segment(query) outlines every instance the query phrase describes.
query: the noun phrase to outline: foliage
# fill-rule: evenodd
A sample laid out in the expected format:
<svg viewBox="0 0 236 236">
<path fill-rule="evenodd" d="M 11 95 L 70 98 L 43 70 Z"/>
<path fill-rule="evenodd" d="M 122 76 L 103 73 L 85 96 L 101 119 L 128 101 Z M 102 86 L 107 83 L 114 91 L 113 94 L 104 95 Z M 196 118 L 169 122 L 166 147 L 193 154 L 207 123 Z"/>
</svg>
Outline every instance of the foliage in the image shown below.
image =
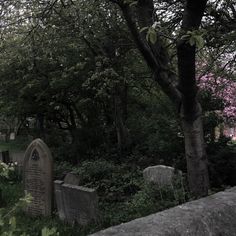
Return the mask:
<svg viewBox="0 0 236 236">
<path fill-rule="evenodd" d="M 210 107 L 212 111 L 214 111 L 217 115 L 222 117 L 226 123 L 231 123 L 235 122 L 236 112 L 236 98 L 235 100 L 236 94 L 235 95 L 236 87 L 236 83 L 233 79 L 222 78 L 212 74 L 209 74 L 204 76 L 200 77 L 199 81 L 199 85 L 205 99 L 210 97 L 211 101 Z"/>
<path fill-rule="evenodd" d="M 185 202 L 189 197 L 188 195 L 187 197 L 187 192 L 184 188 L 184 186 L 183 182 L 179 181 L 176 180 L 173 184 L 172 186 L 168 186 L 160 188 L 156 186 L 153 184 L 147 184 L 143 185 L 143 187 L 127 204 L 128 209 L 129 213 L 133 218 L 137 218 L 141 217 L 175 206 Z"/>
<path fill-rule="evenodd" d="M 224 137 L 220 137 L 219 141 L 209 143 L 208 146 L 207 150 L 209 158 L 209 164 L 212 187 L 233 186 L 235 186 L 236 182 L 235 183 L 236 163 L 236 148 L 235 144 L 229 145 L 229 138 Z"/>
<path fill-rule="evenodd" d="M 140 169 L 136 168 L 135 166 L 131 166 L 122 164 L 115 164 L 114 162 L 103 160 L 97 160 L 93 161 L 87 161 L 83 162 L 81 166 L 77 169 L 77 173 L 78 173 L 81 179 L 81 185 L 88 187 L 96 188 L 101 202 L 120 202 L 124 201 L 128 198 L 134 194 L 140 189 L 141 173 Z"/>
<path fill-rule="evenodd" d="M 7 206 L 2 212 L 4 215 L 11 211 L 6 220 L 4 226 L 0 227 L 3 232 L 12 233 L 17 236 L 25 233 L 25 235 L 44 235 L 41 233 L 54 233 L 53 236 L 57 235 L 57 231 L 61 235 L 86 235 L 102 228 L 128 221 L 141 216 L 152 213 L 183 202 L 186 200 L 186 194 L 182 184 L 176 182 L 172 187 L 160 189 L 152 185 L 146 185 L 143 180 L 141 171 L 136 169 L 135 167 L 104 160 L 96 160 L 91 162 L 86 161 L 77 169 L 77 173 L 80 174 L 81 180 L 84 186 L 91 187 L 96 187 L 99 195 L 99 204 L 100 218 L 98 223 L 89 225 L 86 227 L 81 227 L 76 225 L 72 226 L 63 223 L 54 216 L 50 219 L 45 217 L 31 218 L 27 216 L 19 209 L 20 205 L 18 200 L 22 194 L 22 190 L 18 184 L 13 184 L 5 183 L 4 195 L 4 199 L 8 199 Z M 68 163 L 58 168 L 69 167 Z M 15 205 L 14 210 L 12 209 L 11 205 Z M 20 201 L 27 202 L 25 198 Z M 11 223 L 9 225 L 9 219 L 11 219 Z"/>
<path fill-rule="evenodd" d="M 22 125 L 18 132 L 43 138 L 50 147 L 56 160 L 55 175 L 56 179 L 63 179 L 66 173 L 72 170 L 77 171 L 84 186 L 96 188 L 100 197 L 100 208 L 103 217 L 100 224 L 83 229 L 73 229 L 66 225 L 62 225 L 54 219 L 36 219 L 33 225 L 33 220 L 20 213 L 7 222 L 9 235 L 20 225 L 20 231 L 34 235 L 39 234 L 56 234 L 55 226 L 62 235 L 84 232 L 118 223 L 148 214 L 182 202 L 182 195 L 187 198 L 181 186 L 171 189 L 158 189 L 154 187 L 143 185 L 141 170 L 150 165 L 163 164 L 174 166 L 186 172 L 186 164 L 184 156 L 184 141 L 177 112 L 181 109 L 178 103 L 177 110 L 163 92 L 170 91 L 163 88 L 163 84 L 171 87 L 179 93 L 190 93 L 190 99 L 197 92 L 194 85 L 192 94 L 190 87 L 183 89 L 185 84 L 195 84 L 195 76 L 187 78 L 188 83 L 176 86 L 181 71 L 177 71 L 177 48 L 182 41 L 190 46 L 190 53 L 185 53 L 185 59 L 197 47 L 197 56 L 209 58 L 208 72 L 200 76 L 200 90 L 205 118 L 205 132 L 212 171 L 212 179 L 216 181 L 216 186 L 228 183 L 228 173 L 232 173 L 233 151 L 226 148 L 227 142 L 220 140 L 215 143 L 208 135 L 222 120 L 233 123 L 235 119 L 235 84 L 232 72 L 234 60 L 228 59 L 227 55 L 234 55 L 234 35 L 232 1 L 227 1 L 217 5 L 217 1 L 211 1 L 208 5 L 201 24 L 202 30 L 193 28 L 181 31 L 183 1 L 161 1 L 154 4 L 156 15 L 151 17 L 149 22 L 141 17 L 150 16 L 142 11 L 141 1 L 129 0 L 112 1 L 127 4 L 122 10 L 130 8 L 133 15 L 134 24 L 139 43 L 144 43 L 144 52 L 149 52 L 150 60 L 146 60 L 147 54 L 142 57 L 133 40 L 120 11 L 106 0 L 96 1 L 15 1 L 5 0 L 0 7 L 1 11 L 0 78 L 0 103 L 1 121 L 7 120 L 12 130 L 18 128 L 11 121 L 15 120 Z M 1 165 L 4 182 L 7 176 L 11 178 L 11 187 L 6 188 L 2 185 L 3 197 L 11 202 L 18 197 L 20 191 L 14 183 L 9 167 Z M 218 61 L 227 63 L 223 70 L 229 74 L 229 79 L 214 72 L 212 66 L 221 68 Z M 1 143 L 1 147 L 5 149 L 15 147 L 16 141 L 7 144 Z M 33 128 L 26 125 L 29 118 L 36 121 Z M 27 140 L 17 147 L 25 149 Z M 191 70 L 186 64 L 190 61 L 186 60 L 183 68 Z M 192 72 L 196 68 L 192 63 Z M 150 1 L 143 1 L 144 5 Z"/>
<path fill-rule="evenodd" d="M 195 30 L 193 31 L 187 31 L 187 33 L 181 37 L 181 39 L 186 40 L 187 40 L 190 45 L 192 46 L 196 45 L 197 48 L 202 48 L 204 46 L 204 42 L 203 35 L 205 34 L 204 30 Z"/>
<path fill-rule="evenodd" d="M 59 161 L 61 162 L 55 162 L 54 165 L 54 178 L 56 179 L 63 180 L 66 174 L 76 169 L 76 167 L 69 162 L 63 161 Z"/>
<path fill-rule="evenodd" d="M 184 158 L 183 141 L 183 136 L 179 122 L 176 116 L 176 112 L 171 105 L 169 100 L 161 93 L 156 93 L 155 89 L 151 94 L 145 92 L 141 92 L 140 90 L 136 90 L 134 94 L 138 102 L 132 106 L 133 114 L 128 118 L 127 125 L 131 131 L 132 138 L 134 146 L 132 154 L 129 159 L 143 168 L 147 167 L 148 165 L 163 164 L 171 166 L 175 166 L 181 170 L 185 170 Z"/>
<path fill-rule="evenodd" d="M 15 204 L 14 201 L 16 201 L 16 197 L 19 193 L 19 191 L 16 191 L 15 187 L 13 188 L 13 192 L 11 192 L 8 186 L 6 190 L 6 186 L 7 182 L 5 180 L 4 183 L 3 182 L 3 178 L 4 180 L 8 179 L 11 171 L 14 171 L 14 168 L 2 162 L 0 162 L 0 184 L 1 204 L 6 198 L 7 200 L 7 204 L 10 204 L 9 205 L 13 203 L 13 207 L 7 208 L 9 209 L 0 208 L 0 235 L 3 236 L 30 236 L 24 232 L 26 231 L 20 229 L 18 225 L 16 220 L 16 216 L 17 212 L 18 212 L 27 206 L 32 200 L 32 198 L 30 194 L 28 194 L 23 197 L 19 198 L 19 199 Z M 46 227 L 44 227 L 41 232 L 41 236 L 54 236 L 59 235 L 59 234 L 55 228 L 50 229 Z M 1 193 L 8 194 L 8 196 L 1 195 L 3 194 Z"/>
<path fill-rule="evenodd" d="M 3 179 L 5 179 L 9 177 L 9 172 L 14 170 L 13 167 L 10 166 L 6 164 L 1 161 L 0 162 L 0 180 Z"/>
</svg>

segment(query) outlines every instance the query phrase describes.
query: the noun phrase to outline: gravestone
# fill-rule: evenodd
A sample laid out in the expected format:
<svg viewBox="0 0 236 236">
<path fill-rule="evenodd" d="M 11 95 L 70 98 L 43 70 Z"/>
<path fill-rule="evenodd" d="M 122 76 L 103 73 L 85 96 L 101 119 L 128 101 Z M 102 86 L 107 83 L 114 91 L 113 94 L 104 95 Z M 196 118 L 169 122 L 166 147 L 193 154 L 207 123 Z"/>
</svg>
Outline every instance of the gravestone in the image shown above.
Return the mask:
<svg viewBox="0 0 236 236">
<path fill-rule="evenodd" d="M 15 140 L 15 132 L 11 132 L 10 135 L 9 139 L 11 140 Z"/>
<path fill-rule="evenodd" d="M 52 168 L 53 162 L 52 158 L 51 153 L 47 145 L 40 139 L 36 139 L 29 145 L 25 153 L 23 167 L 23 172 L 24 188 L 25 192 L 30 194 L 33 198 L 32 202 L 27 206 L 26 211 L 29 215 L 36 216 L 42 215 L 47 216 L 51 215 L 52 209 Z"/>
<path fill-rule="evenodd" d="M 4 141 L 5 143 L 6 139 L 6 134 L 4 134 L 0 133 L 0 141 Z"/>
<path fill-rule="evenodd" d="M 54 185 L 56 201 L 58 211 L 60 219 L 64 221 L 72 224 L 77 223 L 81 225 L 86 225 L 92 221 L 96 221 L 98 216 L 98 200 L 96 190 L 80 186 L 70 185 L 71 184 L 66 184 L 62 181 L 54 181 Z"/>
<path fill-rule="evenodd" d="M 156 166 L 151 166 L 144 169 L 143 174 L 144 179 L 148 182 L 156 184 L 160 187 L 162 187 L 173 184 L 174 179 L 179 178 L 181 178 L 182 174 L 182 172 L 181 171 L 177 171 L 172 167 L 162 165 L 158 165 Z"/>
<path fill-rule="evenodd" d="M 80 183 L 80 178 L 77 174 L 73 172 L 68 172 L 70 173 L 67 173 L 64 179 L 64 182 L 65 184 L 69 184 L 78 186 Z"/>
<path fill-rule="evenodd" d="M 11 162 L 10 161 L 9 151 L 4 151 L 0 152 L 0 161 L 1 161 L 7 164 Z"/>
</svg>

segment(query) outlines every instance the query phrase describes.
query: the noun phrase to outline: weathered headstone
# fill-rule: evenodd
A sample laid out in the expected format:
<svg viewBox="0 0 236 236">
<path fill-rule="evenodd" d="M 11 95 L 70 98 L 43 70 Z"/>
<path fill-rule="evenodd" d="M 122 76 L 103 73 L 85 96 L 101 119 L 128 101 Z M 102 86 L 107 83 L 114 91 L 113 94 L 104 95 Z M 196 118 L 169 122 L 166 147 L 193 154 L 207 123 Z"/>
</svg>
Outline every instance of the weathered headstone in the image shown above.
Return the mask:
<svg viewBox="0 0 236 236">
<path fill-rule="evenodd" d="M 6 141 L 6 134 L 4 134 L 0 133 L 0 141 Z"/>
<path fill-rule="evenodd" d="M 60 219 L 67 222 L 72 224 L 77 223 L 81 225 L 85 225 L 92 221 L 96 221 L 98 216 L 98 200 L 96 190 L 80 186 L 77 186 L 68 184 L 64 184 L 63 181 L 54 181 L 55 193 L 57 207 Z"/>
<path fill-rule="evenodd" d="M 9 139 L 11 140 L 15 140 L 15 134 L 16 133 L 12 132 L 11 131 Z"/>
<path fill-rule="evenodd" d="M 155 166 L 151 166 L 146 168 L 143 172 L 144 179 L 148 182 L 150 182 L 156 184 L 160 187 L 163 187 L 168 185 L 172 185 L 175 178 L 177 178 L 181 177 L 182 174 L 181 171 L 177 171 L 172 167 L 162 165 L 159 165 Z"/>
<path fill-rule="evenodd" d="M 64 182 L 65 184 L 69 184 L 78 186 L 80 183 L 80 178 L 77 174 L 73 172 L 68 172 L 70 173 L 67 173 L 64 179 Z"/>
<path fill-rule="evenodd" d="M 47 145 L 40 139 L 36 139 L 29 145 L 25 153 L 24 160 L 23 170 L 24 188 L 25 192 L 30 194 L 33 198 L 32 202 L 27 206 L 26 211 L 29 214 L 33 216 L 44 215 L 42 216 L 47 216 L 51 215 L 52 209 L 52 168 L 53 162 L 52 158 L 51 153 Z"/>
</svg>

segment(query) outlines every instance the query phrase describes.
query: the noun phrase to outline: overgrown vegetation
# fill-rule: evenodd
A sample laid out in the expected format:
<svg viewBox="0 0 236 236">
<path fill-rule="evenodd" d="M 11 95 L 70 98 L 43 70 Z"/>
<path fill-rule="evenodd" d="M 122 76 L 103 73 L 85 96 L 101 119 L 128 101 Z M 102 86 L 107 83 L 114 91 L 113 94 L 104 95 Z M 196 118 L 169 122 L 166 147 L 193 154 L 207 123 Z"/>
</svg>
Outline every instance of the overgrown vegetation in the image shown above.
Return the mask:
<svg viewBox="0 0 236 236">
<path fill-rule="evenodd" d="M 191 199 L 190 191 L 197 197 L 208 194 L 208 168 L 210 175 L 210 185 L 214 190 L 235 185 L 236 162 L 235 142 L 224 136 L 224 126 L 235 127 L 236 102 L 235 85 L 235 29 L 234 25 L 235 13 L 233 1 L 185 1 L 188 7 L 184 7 L 183 1 L 151 0 L 93 0 L 27 1 L 5 0 L 0 2 L 1 39 L 0 52 L 0 150 L 23 151 L 34 138 L 42 138 L 52 151 L 54 162 L 54 178 L 62 180 L 68 172 L 73 171 L 79 175 L 83 186 L 95 188 L 99 196 L 100 221 L 83 228 L 62 224 L 55 213 L 52 218 L 29 218 L 21 210 L 16 212 L 2 221 L 2 217 L 10 211 L 23 195 L 22 184 L 18 173 L 1 164 L 0 174 L 1 206 L 0 235 L 40 235 L 44 229 L 43 236 L 56 235 L 57 231 L 62 235 L 84 235 L 106 227 L 159 211 Z M 184 172 L 184 181 L 169 188 L 160 189 L 143 183 L 142 170 L 148 166 L 161 164 L 172 166 Z M 199 165 L 188 165 L 196 158 Z M 190 9 L 195 9 L 196 16 L 187 12 Z M 9 140 L 12 133 L 16 134 L 16 140 Z M 204 166 L 204 171 L 199 171 L 196 166 Z M 221 131 L 216 134 L 216 127 Z M 186 175 L 189 179 L 186 185 Z"/>
<path fill-rule="evenodd" d="M 184 202 L 190 197 L 187 195 L 186 186 L 181 182 L 176 182 L 170 187 L 160 189 L 153 185 L 144 184 L 140 169 L 133 168 L 133 172 L 127 164 L 122 166 L 103 160 L 98 160 L 94 162 L 84 162 L 82 166 L 78 168 L 73 168 L 74 172 L 77 172 L 81 178 L 81 185 L 96 188 L 99 196 L 99 208 L 100 216 L 98 222 L 85 227 L 73 226 L 61 223 L 57 216 L 56 211 L 52 219 L 43 217 L 35 218 L 31 218 L 22 212 L 22 208 L 31 198 L 22 199 L 23 193 L 22 184 L 8 177 L 1 181 L 0 189 L 2 190 L 2 195 L 3 203 L 1 211 L 2 223 L 0 229 L 1 235 L 10 235 L 11 231 L 15 235 L 20 235 L 24 232 L 28 235 L 37 235 L 41 236 L 41 232 L 43 228 L 51 229 L 56 228 L 55 233 L 57 232 L 61 235 L 86 235 L 90 232 L 94 232 L 98 230 L 112 225 L 121 223 L 165 209 L 179 204 Z M 57 235 L 51 230 L 52 234 L 42 234 L 42 236 Z M 64 163 L 62 169 L 69 167 Z M 3 176 L 10 176 L 8 174 Z M 8 171 L 14 171 L 12 169 Z"/>
</svg>

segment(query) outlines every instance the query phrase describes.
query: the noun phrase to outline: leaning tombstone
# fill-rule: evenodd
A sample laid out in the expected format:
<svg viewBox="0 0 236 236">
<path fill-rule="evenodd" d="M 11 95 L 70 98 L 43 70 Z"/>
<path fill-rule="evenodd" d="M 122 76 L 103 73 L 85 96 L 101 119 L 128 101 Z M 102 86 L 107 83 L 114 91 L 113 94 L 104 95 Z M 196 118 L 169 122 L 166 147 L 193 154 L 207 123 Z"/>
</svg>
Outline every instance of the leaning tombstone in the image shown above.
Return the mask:
<svg viewBox="0 0 236 236">
<path fill-rule="evenodd" d="M 70 224 L 77 223 L 80 225 L 86 225 L 91 222 L 97 220 L 98 216 L 98 199 L 97 194 L 95 189 L 87 188 L 85 187 L 72 185 L 68 184 L 64 184 L 63 181 L 57 181 L 54 181 L 55 193 L 57 207 L 60 219 Z"/>
<path fill-rule="evenodd" d="M 143 172 L 143 176 L 146 182 L 157 184 L 159 188 L 160 187 L 168 186 L 172 185 L 174 180 L 178 178 L 181 178 L 182 174 L 182 172 L 178 170 L 177 172 L 173 167 L 171 167 L 162 165 L 158 165 L 156 166 L 151 166 L 146 168 Z"/>
<path fill-rule="evenodd" d="M 30 215 L 35 216 L 44 215 L 42 216 L 47 216 L 51 215 L 52 211 L 52 171 L 53 161 L 51 153 L 47 145 L 40 139 L 36 139 L 29 145 L 25 153 L 23 167 L 23 172 L 24 188 L 25 192 L 31 195 L 33 199 L 30 204 L 26 207 L 25 211 Z"/>
<path fill-rule="evenodd" d="M 64 183 L 67 184 L 76 185 L 76 186 L 80 185 L 80 178 L 77 174 L 72 171 L 68 173 L 67 173 L 64 179 Z"/>
</svg>

